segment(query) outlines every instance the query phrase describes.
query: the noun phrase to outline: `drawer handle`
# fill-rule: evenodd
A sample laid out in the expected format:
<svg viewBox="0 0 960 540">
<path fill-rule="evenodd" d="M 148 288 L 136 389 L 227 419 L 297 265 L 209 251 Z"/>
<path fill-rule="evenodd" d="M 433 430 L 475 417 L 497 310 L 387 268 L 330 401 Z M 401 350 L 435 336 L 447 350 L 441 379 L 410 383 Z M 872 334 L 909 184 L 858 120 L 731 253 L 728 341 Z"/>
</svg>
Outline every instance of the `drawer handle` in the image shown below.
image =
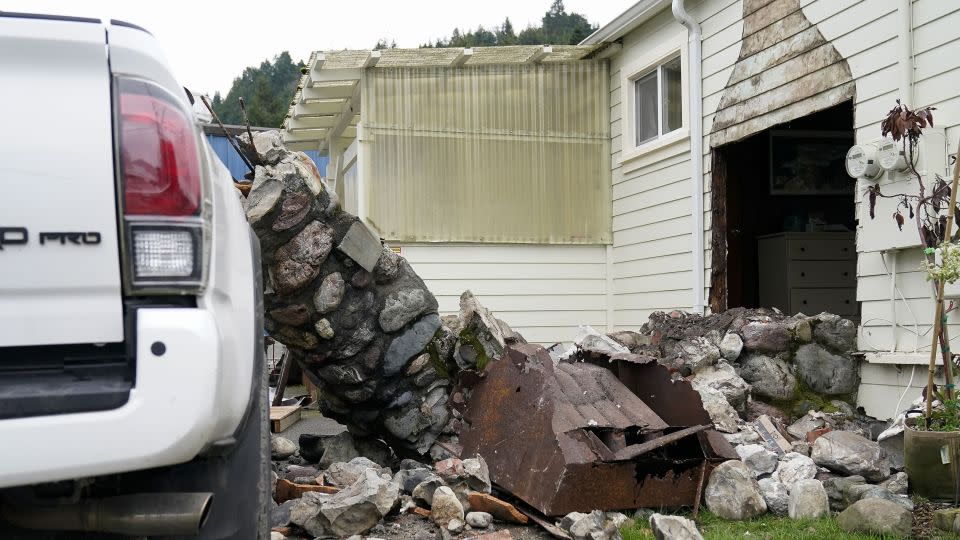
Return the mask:
<svg viewBox="0 0 960 540">
<path fill-rule="evenodd" d="M 800 277 L 805 277 L 805 272 L 801 272 L 800 275 Z"/>
<path fill-rule="evenodd" d="M 842 252 L 847 252 L 849 248 L 847 247 L 843 247 L 842 250 Z"/>
<path fill-rule="evenodd" d="M 807 300 L 802 300 L 802 304 L 806 305 L 807 304 Z"/>
<path fill-rule="evenodd" d="M 843 272 L 843 277 L 847 277 L 849 274 L 849 272 L 845 272 L 847 271 Z"/>
<path fill-rule="evenodd" d="M 805 247 L 800 247 L 800 251 L 803 252 L 805 252 Z"/>
<path fill-rule="evenodd" d="M 849 305 L 850 304 L 850 300 L 845 300 L 845 304 Z"/>
</svg>

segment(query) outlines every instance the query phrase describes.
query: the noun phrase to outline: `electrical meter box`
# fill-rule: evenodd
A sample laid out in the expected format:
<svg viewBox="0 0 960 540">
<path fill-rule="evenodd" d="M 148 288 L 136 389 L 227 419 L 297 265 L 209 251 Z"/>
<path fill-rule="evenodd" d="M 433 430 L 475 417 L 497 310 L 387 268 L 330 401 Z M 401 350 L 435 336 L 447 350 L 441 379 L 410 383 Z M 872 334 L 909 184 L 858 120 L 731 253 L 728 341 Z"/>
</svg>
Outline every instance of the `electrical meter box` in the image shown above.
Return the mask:
<svg viewBox="0 0 960 540">
<path fill-rule="evenodd" d="M 896 194 L 919 195 L 919 185 L 907 161 L 910 157 L 908 151 L 905 156 L 903 142 L 895 142 L 891 139 L 880 139 L 852 148 L 848 156 L 849 161 L 851 155 L 858 160 L 859 170 L 870 171 L 863 163 L 880 165 L 882 173 L 871 176 L 867 173 L 857 179 L 857 197 L 860 202 L 857 231 L 857 251 L 862 252 L 879 251 L 920 247 L 921 243 L 915 220 L 909 217 L 910 211 L 902 206 L 898 208 L 905 218 L 902 231 L 898 227 L 894 217 L 902 198 L 877 197 L 873 219 L 871 219 L 868 189 L 875 185 L 879 186 L 881 194 L 887 196 Z M 922 177 L 928 193 L 935 183 L 937 174 L 949 182 L 947 159 L 947 143 L 944 130 L 940 128 L 927 128 L 913 149 L 913 161 L 916 169 Z M 915 201 L 909 201 L 916 211 Z"/>
</svg>

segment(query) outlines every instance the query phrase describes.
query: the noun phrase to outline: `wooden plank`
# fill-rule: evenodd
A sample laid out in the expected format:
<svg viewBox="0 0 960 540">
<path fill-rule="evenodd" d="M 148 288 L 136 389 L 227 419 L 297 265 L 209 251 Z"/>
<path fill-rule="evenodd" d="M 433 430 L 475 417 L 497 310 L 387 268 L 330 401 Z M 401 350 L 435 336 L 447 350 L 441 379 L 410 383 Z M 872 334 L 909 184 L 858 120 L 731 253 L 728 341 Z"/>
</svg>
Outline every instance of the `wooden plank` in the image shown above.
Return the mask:
<svg viewBox="0 0 960 540">
<path fill-rule="evenodd" d="M 274 500 L 279 504 L 294 499 L 298 499 L 308 492 L 317 492 L 327 494 L 334 494 L 339 492 L 340 488 L 328 486 L 309 484 L 297 484 L 283 478 L 277 481 L 274 493 Z"/>
<path fill-rule="evenodd" d="M 302 413 L 302 407 L 298 405 L 294 406 L 271 406 L 270 411 L 271 432 L 275 433 L 279 433 L 283 431 L 300 420 Z"/>
</svg>

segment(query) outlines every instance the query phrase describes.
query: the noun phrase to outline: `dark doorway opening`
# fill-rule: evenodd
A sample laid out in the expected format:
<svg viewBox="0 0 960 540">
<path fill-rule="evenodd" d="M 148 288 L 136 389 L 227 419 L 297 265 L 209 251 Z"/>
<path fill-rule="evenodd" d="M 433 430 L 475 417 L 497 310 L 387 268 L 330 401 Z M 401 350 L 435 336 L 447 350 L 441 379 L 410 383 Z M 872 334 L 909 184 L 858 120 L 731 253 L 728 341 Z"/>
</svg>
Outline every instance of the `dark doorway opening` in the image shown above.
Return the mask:
<svg viewBox="0 0 960 540">
<path fill-rule="evenodd" d="M 713 268 L 710 303 L 714 311 L 735 307 L 775 307 L 787 313 L 803 312 L 809 315 L 824 311 L 856 317 L 858 308 L 855 297 L 856 272 L 854 180 L 847 176 L 843 164 L 845 153 L 854 142 L 852 102 L 845 103 L 763 131 L 743 140 L 713 149 Z"/>
</svg>

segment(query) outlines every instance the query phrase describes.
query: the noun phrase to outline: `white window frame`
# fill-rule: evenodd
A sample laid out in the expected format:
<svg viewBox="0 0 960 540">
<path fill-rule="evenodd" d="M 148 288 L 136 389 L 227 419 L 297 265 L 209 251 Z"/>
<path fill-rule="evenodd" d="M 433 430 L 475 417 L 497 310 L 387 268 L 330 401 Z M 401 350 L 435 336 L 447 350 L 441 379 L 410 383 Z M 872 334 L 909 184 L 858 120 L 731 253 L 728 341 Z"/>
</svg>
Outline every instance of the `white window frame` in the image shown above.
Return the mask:
<svg viewBox="0 0 960 540">
<path fill-rule="evenodd" d="M 621 69 L 621 103 L 623 107 L 621 118 L 623 119 L 621 163 L 631 160 L 658 149 L 676 144 L 689 138 L 688 58 L 685 43 L 681 38 L 661 44 Z M 657 74 L 657 100 L 658 136 L 638 145 L 636 127 L 636 81 L 655 71 L 661 71 L 662 65 L 676 57 L 680 57 L 681 71 L 681 127 L 666 133 L 661 133 L 663 122 L 662 91 L 661 74 Z"/>
</svg>

